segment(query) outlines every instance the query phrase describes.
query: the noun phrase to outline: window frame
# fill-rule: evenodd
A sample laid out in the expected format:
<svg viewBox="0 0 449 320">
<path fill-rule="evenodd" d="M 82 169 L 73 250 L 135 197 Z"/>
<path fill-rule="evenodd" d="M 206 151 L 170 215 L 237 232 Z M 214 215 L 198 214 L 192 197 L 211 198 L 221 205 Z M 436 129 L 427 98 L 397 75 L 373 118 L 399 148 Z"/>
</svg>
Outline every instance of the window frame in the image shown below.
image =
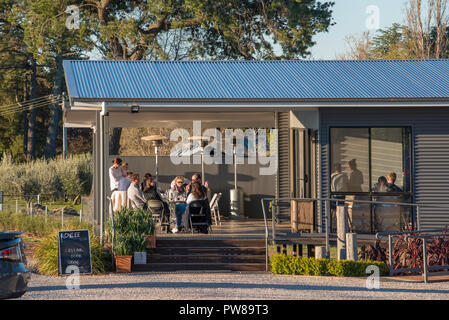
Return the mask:
<svg viewBox="0 0 449 320">
<path fill-rule="evenodd" d="M 328 171 L 327 178 L 329 196 L 338 195 L 349 195 L 384 196 L 387 194 L 393 196 L 397 195 L 398 196 L 406 195 L 414 199 L 414 183 L 413 174 L 414 170 L 413 163 L 414 165 L 413 156 L 413 127 L 409 125 L 404 125 L 396 126 L 390 125 L 386 126 L 382 125 L 370 126 L 350 126 L 341 125 L 337 126 L 329 126 L 328 129 Z M 397 192 L 373 192 L 372 189 L 372 134 L 370 130 L 374 128 L 385 128 L 404 129 L 407 134 L 408 132 L 409 154 L 409 178 L 410 186 L 409 191 Z M 368 129 L 368 152 L 369 174 L 369 192 L 332 192 L 330 188 L 331 183 L 332 159 L 332 136 L 331 132 L 333 128 L 338 129 Z"/>
</svg>

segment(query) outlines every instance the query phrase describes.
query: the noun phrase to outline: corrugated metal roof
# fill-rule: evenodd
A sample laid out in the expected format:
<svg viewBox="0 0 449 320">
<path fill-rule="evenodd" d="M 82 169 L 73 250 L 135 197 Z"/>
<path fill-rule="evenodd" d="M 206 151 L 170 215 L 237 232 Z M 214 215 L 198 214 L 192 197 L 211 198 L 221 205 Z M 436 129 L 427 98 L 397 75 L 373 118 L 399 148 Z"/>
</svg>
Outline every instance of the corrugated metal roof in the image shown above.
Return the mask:
<svg viewBox="0 0 449 320">
<path fill-rule="evenodd" d="M 287 99 L 296 99 L 300 100 L 317 99 L 428 99 L 449 97 L 449 59 L 437 60 L 372 60 L 350 61 L 309 61 L 301 60 L 279 61 L 112 61 L 68 60 L 64 61 L 65 75 L 70 97 L 76 99 L 165 99 L 262 99 L 266 100 Z"/>
</svg>

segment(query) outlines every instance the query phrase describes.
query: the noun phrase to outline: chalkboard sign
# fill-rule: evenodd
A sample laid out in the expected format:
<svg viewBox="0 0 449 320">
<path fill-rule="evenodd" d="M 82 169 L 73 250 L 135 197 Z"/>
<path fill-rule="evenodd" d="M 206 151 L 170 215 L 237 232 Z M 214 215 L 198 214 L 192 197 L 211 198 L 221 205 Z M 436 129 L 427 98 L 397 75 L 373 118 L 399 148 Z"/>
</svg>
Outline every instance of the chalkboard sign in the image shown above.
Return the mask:
<svg viewBox="0 0 449 320">
<path fill-rule="evenodd" d="M 59 231 L 58 234 L 59 262 L 59 275 L 69 275 L 78 270 L 80 274 L 91 274 L 92 272 L 91 254 L 89 230 L 75 230 L 71 231 Z"/>
</svg>

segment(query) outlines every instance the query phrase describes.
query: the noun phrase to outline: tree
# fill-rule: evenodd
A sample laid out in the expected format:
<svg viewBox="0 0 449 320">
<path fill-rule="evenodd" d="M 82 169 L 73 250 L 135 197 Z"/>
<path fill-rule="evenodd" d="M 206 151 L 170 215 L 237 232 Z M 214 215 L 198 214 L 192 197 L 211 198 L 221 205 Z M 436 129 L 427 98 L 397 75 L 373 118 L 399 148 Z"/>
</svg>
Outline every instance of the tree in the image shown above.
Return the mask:
<svg viewBox="0 0 449 320">
<path fill-rule="evenodd" d="M 87 0 L 83 8 L 92 27 L 97 49 L 104 58 L 121 60 L 164 59 L 291 59 L 305 57 L 311 53 L 307 50 L 315 44 L 312 37 L 320 32 L 326 32 L 332 24 L 331 9 L 334 3 L 329 1 L 323 3 L 313 0 L 175 0 L 129 1 L 107 0 Z M 118 154 L 121 128 L 114 128 L 111 138 L 110 154 Z"/>
<path fill-rule="evenodd" d="M 63 62 L 67 57 L 76 58 L 82 57 L 83 52 L 87 52 L 91 47 L 91 41 L 87 25 L 83 25 L 79 30 L 69 30 L 66 25 L 67 16 L 65 13 L 69 1 L 61 0 L 21 0 L 17 1 L 12 11 L 12 15 L 24 31 L 24 40 L 28 45 L 28 50 L 32 55 L 33 59 L 43 68 L 50 70 L 52 89 L 52 94 L 55 99 L 50 107 L 51 113 L 50 121 L 48 127 L 48 132 L 44 152 L 47 159 L 55 157 L 56 151 L 56 143 L 60 127 L 61 113 L 60 98 L 64 89 Z M 75 2 L 71 1 L 70 4 L 75 4 L 82 5 L 81 1 Z"/>
<path fill-rule="evenodd" d="M 405 25 L 395 24 L 388 28 L 378 30 L 374 36 L 365 33 L 360 37 L 348 37 L 347 42 L 349 49 L 346 53 L 340 56 L 341 59 L 423 59 L 435 58 L 436 59 L 448 57 L 449 50 L 449 14 L 447 6 L 448 0 L 429 0 L 425 3 L 421 0 L 409 0 L 405 12 Z"/>
</svg>

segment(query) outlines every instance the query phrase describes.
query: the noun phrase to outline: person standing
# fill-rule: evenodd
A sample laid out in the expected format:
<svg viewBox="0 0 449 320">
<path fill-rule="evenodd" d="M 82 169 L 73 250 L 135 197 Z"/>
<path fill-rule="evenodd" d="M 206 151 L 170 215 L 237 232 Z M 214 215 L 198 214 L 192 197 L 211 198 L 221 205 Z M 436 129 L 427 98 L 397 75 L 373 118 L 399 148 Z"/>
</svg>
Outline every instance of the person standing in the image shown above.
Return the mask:
<svg viewBox="0 0 449 320">
<path fill-rule="evenodd" d="M 114 192 L 116 195 L 117 200 L 116 203 L 116 207 L 114 207 L 114 211 L 116 211 L 123 207 L 127 207 L 128 205 L 127 191 L 131 183 L 130 178 L 133 173 L 131 171 L 127 171 L 126 176 L 121 178 L 118 185 L 118 190 Z"/>
<path fill-rule="evenodd" d="M 364 182 L 363 175 L 361 171 L 357 169 L 357 166 L 356 159 L 353 159 L 348 162 L 348 166 L 350 170 L 348 185 L 348 192 L 362 192 L 362 186 Z"/>
<path fill-rule="evenodd" d="M 112 160 L 112 165 L 109 169 L 109 176 L 110 182 L 111 196 L 112 208 L 116 208 L 120 206 L 119 202 L 118 193 L 117 193 L 120 180 L 125 177 L 126 177 L 124 170 L 121 165 L 123 160 L 117 157 Z"/>
<path fill-rule="evenodd" d="M 343 192 L 347 191 L 348 179 L 347 175 L 346 174 L 342 172 L 341 163 L 340 165 L 339 163 L 334 165 L 334 171 L 331 176 L 331 191 L 334 192 Z"/>
</svg>

